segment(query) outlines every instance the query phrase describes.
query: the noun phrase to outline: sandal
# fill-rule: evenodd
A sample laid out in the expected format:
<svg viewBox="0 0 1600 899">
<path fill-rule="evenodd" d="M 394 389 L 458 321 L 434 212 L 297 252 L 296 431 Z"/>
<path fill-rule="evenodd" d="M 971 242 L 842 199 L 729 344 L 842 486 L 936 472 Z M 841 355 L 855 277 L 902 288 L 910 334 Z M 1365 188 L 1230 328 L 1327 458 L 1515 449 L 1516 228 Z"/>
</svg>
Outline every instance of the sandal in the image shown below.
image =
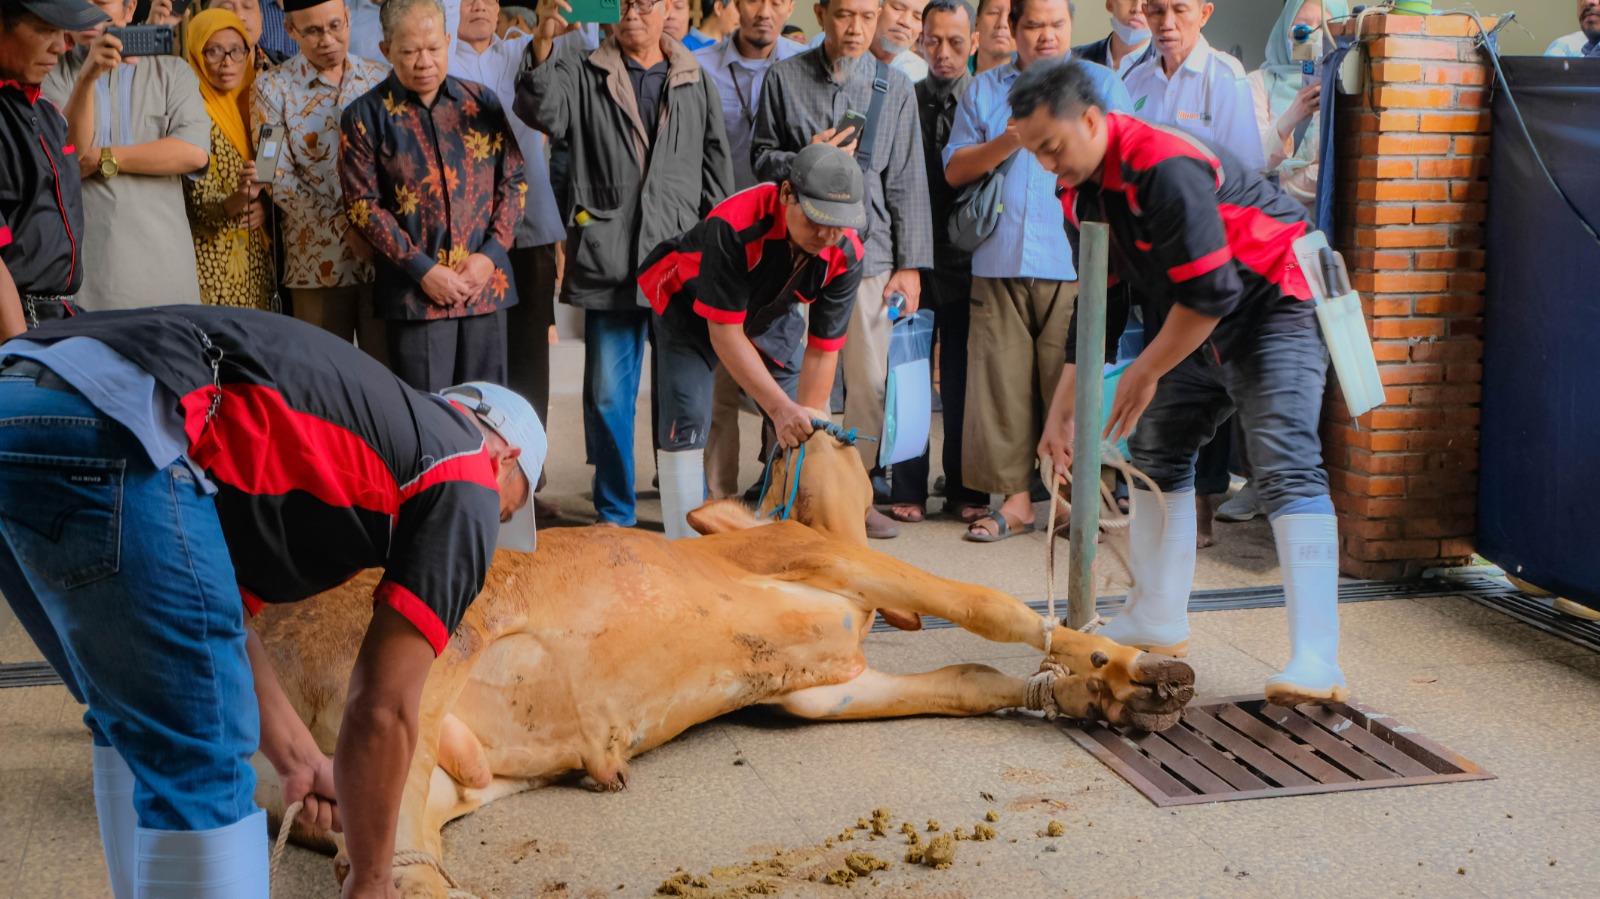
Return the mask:
<svg viewBox="0 0 1600 899">
<path fill-rule="evenodd" d="M 892 504 L 885 514 L 894 520 L 907 523 L 920 523 L 926 519 L 926 509 L 921 505 L 909 503 Z"/>
<path fill-rule="evenodd" d="M 989 516 L 990 512 L 989 506 L 976 504 L 953 506 L 947 504 L 944 509 L 944 514 L 966 525 L 971 525 L 984 518 Z"/>
<path fill-rule="evenodd" d="M 1016 536 L 1033 532 L 1035 528 L 1035 522 L 1018 522 L 1014 524 L 1003 512 L 996 511 L 972 523 L 963 535 L 965 541 L 980 543 L 996 543 Z M 981 529 L 985 522 L 993 522 L 995 526 L 993 534 Z"/>
</svg>

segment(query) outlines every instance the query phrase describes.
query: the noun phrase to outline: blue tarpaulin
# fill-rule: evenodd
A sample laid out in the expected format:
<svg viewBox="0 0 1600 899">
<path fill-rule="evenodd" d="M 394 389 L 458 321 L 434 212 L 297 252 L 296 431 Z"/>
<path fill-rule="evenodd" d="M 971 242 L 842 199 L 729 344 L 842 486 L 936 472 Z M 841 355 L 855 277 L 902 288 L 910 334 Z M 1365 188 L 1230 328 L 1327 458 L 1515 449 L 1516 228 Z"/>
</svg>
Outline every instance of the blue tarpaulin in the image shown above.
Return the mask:
<svg viewBox="0 0 1600 899">
<path fill-rule="evenodd" d="M 1568 203 L 1591 222 L 1600 221 L 1600 59 L 1502 58 L 1506 85 L 1496 89 L 1487 231 L 1488 265 L 1476 549 L 1480 554 L 1530 583 L 1591 607 L 1600 608 L 1600 246 Z M 1507 85 L 1532 137 L 1531 147 L 1508 102 Z M 1534 154 L 1536 148 L 1560 190 L 1545 175 Z"/>
</svg>

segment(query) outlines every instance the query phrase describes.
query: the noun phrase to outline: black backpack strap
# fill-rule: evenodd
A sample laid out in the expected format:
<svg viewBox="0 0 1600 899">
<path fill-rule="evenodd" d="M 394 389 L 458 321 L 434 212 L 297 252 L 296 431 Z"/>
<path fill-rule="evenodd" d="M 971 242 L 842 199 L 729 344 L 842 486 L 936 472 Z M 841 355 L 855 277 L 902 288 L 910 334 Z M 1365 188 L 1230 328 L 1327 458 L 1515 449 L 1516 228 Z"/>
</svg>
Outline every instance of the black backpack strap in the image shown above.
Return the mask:
<svg viewBox="0 0 1600 899">
<path fill-rule="evenodd" d="M 861 141 L 856 150 L 856 156 L 864 171 L 871 171 L 876 134 L 884 103 L 889 87 L 889 65 L 880 60 L 875 60 L 876 64 L 875 78 L 872 86 L 873 94 L 867 114 L 867 119 Z"/>
</svg>

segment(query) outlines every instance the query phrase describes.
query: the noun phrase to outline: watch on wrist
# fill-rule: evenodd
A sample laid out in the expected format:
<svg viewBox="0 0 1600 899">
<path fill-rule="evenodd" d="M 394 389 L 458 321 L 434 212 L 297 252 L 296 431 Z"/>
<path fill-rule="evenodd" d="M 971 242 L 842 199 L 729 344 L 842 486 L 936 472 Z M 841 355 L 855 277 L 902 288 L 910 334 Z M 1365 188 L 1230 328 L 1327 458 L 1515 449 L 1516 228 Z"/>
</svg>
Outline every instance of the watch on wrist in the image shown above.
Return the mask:
<svg viewBox="0 0 1600 899">
<path fill-rule="evenodd" d="M 100 155 L 99 174 L 106 179 L 110 179 L 116 176 L 120 171 L 120 166 L 113 153 L 112 148 L 101 148 Z"/>
</svg>

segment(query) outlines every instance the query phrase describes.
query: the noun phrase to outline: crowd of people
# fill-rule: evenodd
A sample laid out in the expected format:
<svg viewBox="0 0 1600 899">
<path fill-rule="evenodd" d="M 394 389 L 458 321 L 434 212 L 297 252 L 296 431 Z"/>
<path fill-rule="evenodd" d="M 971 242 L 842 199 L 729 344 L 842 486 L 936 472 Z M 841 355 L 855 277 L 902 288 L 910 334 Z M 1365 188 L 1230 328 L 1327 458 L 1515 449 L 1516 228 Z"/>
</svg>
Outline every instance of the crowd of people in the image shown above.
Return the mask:
<svg viewBox="0 0 1600 899">
<path fill-rule="evenodd" d="M 1284 574 L 1291 660 L 1265 690 L 1280 705 L 1348 697 L 1338 662 L 1337 528 L 1317 431 L 1329 360 L 1293 250 L 1315 213 L 1323 24 L 1349 13 L 1345 0 L 1287 0 L 1255 73 L 1203 36 L 1214 5 L 1200 0 L 1106 0 L 1113 33 L 1074 48 L 1072 0 L 822 0 L 810 42 L 789 23 L 795 0 L 621 0 L 618 23 L 579 22 L 567 0 L 544 0 L 532 11 L 481 0 L 143 0 L 0 0 L 0 418 L 0 591 L 87 713 L 94 740 L 96 806 L 115 896 L 134 896 L 154 882 L 191 896 L 266 896 L 265 834 L 248 759 L 259 748 L 308 823 L 343 827 L 352 868 L 345 896 L 388 896 L 395 823 L 429 669 L 483 585 L 495 545 L 532 552 L 543 463 L 556 299 L 584 311 L 583 429 L 599 526 L 637 525 L 634 429 L 647 346 L 653 345 L 652 432 L 667 536 L 691 537 L 687 514 L 707 496 L 736 495 L 743 397 L 765 418 L 761 456 L 802 443 L 832 411 L 869 439 L 883 430 L 894 315 L 931 311 L 938 336 L 944 477 L 934 482 L 928 454 L 886 467 L 861 454 L 880 497 L 863 524 L 873 538 L 926 518 L 932 492 L 980 544 L 1033 530 L 1040 458 L 1067 472 L 1073 447 L 1078 224 L 1101 221 L 1111 233 L 1107 357 L 1123 365 L 1106 427 L 1161 492 L 1130 488 L 1133 590 L 1103 635 L 1144 650 L 1184 654 L 1195 556 L 1233 471 L 1250 481 L 1217 515 L 1269 518 Z M 368 568 L 384 568 L 331 761 L 296 715 L 239 609 L 308 598 Z M 1600 56 L 1600 0 L 1577 0 L 1581 32 L 1553 43 L 1550 55 Z"/>
</svg>

